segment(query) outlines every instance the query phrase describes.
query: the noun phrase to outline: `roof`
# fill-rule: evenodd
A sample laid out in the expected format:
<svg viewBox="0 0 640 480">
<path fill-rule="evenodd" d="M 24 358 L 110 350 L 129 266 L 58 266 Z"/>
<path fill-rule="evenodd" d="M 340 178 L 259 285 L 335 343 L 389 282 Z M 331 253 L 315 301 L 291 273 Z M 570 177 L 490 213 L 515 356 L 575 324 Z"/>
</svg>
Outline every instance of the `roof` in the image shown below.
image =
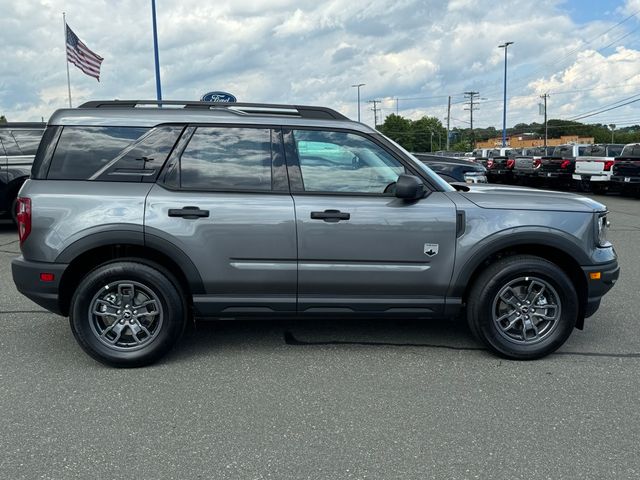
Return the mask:
<svg viewBox="0 0 640 480">
<path fill-rule="evenodd" d="M 370 133 L 375 131 L 366 125 L 353 121 L 336 111 L 325 107 L 296 105 L 259 104 L 245 103 L 224 103 L 177 101 L 152 101 L 129 100 L 125 101 L 92 101 L 73 109 L 61 109 L 54 112 L 49 121 L 49 125 L 118 126 L 134 126 L 149 127 L 166 123 L 203 123 L 212 124 L 219 123 L 303 126 L 311 126 L 341 128 L 348 128 Z M 160 102 L 163 108 L 159 108 Z"/>
<path fill-rule="evenodd" d="M 36 128 L 39 129 L 43 129 L 46 127 L 46 123 L 36 122 L 10 122 L 6 123 L 0 123 L 0 129 L 18 129 L 16 128 L 32 129 Z"/>
</svg>

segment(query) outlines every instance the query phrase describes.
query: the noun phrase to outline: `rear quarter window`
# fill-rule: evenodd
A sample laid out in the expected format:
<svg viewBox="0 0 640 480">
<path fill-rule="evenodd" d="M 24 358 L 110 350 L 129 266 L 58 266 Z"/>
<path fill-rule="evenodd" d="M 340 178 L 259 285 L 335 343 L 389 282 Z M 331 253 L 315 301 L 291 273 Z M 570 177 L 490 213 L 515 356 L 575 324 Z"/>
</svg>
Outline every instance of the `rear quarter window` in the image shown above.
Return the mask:
<svg viewBox="0 0 640 480">
<path fill-rule="evenodd" d="M 61 134 L 47 175 L 47 179 L 64 180 L 86 180 L 106 166 L 108 162 L 115 158 L 125 149 L 148 131 L 148 128 L 138 127 L 64 127 Z"/>
</svg>

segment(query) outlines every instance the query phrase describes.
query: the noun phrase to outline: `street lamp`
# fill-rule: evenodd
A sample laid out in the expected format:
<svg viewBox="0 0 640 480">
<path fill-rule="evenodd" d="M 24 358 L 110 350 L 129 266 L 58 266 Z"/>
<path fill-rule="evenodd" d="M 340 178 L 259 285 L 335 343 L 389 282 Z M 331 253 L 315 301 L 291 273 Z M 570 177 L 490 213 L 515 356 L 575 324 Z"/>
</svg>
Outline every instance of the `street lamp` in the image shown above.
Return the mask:
<svg viewBox="0 0 640 480">
<path fill-rule="evenodd" d="M 359 84 L 355 84 L 350 86 L 353 87 L 357 88 L 357 95 L 358 113 L 358 122 L 360 122 L 360 87 L 361 87 L 367 84 L 361 83 Z"/>
<path fill-rule="evenodd" d="M 504 87 L 503 110 L 503 123 L 502 144 L 502 148 L 506 147 L 506 124 L 507 92 L 507 54 L 508 46 L 513 44 L 515 42 L 506 42 L 498 47 L 500 48 L 504 48 L 505 55 L 504 62 Z"/>
</svg>

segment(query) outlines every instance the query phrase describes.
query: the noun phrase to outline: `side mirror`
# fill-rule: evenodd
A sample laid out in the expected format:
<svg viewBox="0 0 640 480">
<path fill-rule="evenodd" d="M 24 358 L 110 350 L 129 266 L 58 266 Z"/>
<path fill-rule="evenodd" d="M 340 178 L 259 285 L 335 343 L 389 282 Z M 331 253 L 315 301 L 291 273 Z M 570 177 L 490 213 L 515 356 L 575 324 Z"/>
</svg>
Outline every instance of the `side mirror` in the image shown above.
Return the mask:
<svg viewBox="0 0 640 480">
<path fill-rule="evenodd" d="M 415 200 L 423 197 L 425 193 L 425 188 L 422 180 L 415 176 L 403 174 L 399 176 L 395 186 L 395 197 L 410 200 Z"/>
</svg>

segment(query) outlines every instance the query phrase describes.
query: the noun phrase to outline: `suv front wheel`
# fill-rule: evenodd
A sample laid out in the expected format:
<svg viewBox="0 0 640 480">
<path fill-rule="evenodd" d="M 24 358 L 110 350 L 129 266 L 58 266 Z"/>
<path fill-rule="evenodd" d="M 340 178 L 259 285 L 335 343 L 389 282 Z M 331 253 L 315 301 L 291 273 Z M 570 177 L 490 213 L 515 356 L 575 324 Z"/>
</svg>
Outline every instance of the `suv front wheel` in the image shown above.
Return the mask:
<svg viewBox="0 0 640 480">
<path fill-rule="evenodd" d="M 80 283 L 72 299 L 70 313 L 70 323 L 74 336 L 82 348 L 95 359 L 108 365 L 119 367 L 136 367 L 152 363 L 165 354 L 175 343 L 183 331 L 186 322 L 184 302 L 177 287 L 165 274 L 147 265 L 128 261 L 123 261 L 103 265 L 90 272 Z"/>
<path fill-rule="evenodd" d="M 575 326 L 578 313 L 577 304 L 578 298 L 573 284 L 564 271 L 554 264 L 539 257 L 527 255 L 516 255 L 501 259 L 488 267 L 476 280 L 470 292 L 467 307 L 467 317 L 471 331 L 493 351 L 508 358 L 522 360 L 540 358 L 553 352 L 565 342 Z"/>
</svg>

